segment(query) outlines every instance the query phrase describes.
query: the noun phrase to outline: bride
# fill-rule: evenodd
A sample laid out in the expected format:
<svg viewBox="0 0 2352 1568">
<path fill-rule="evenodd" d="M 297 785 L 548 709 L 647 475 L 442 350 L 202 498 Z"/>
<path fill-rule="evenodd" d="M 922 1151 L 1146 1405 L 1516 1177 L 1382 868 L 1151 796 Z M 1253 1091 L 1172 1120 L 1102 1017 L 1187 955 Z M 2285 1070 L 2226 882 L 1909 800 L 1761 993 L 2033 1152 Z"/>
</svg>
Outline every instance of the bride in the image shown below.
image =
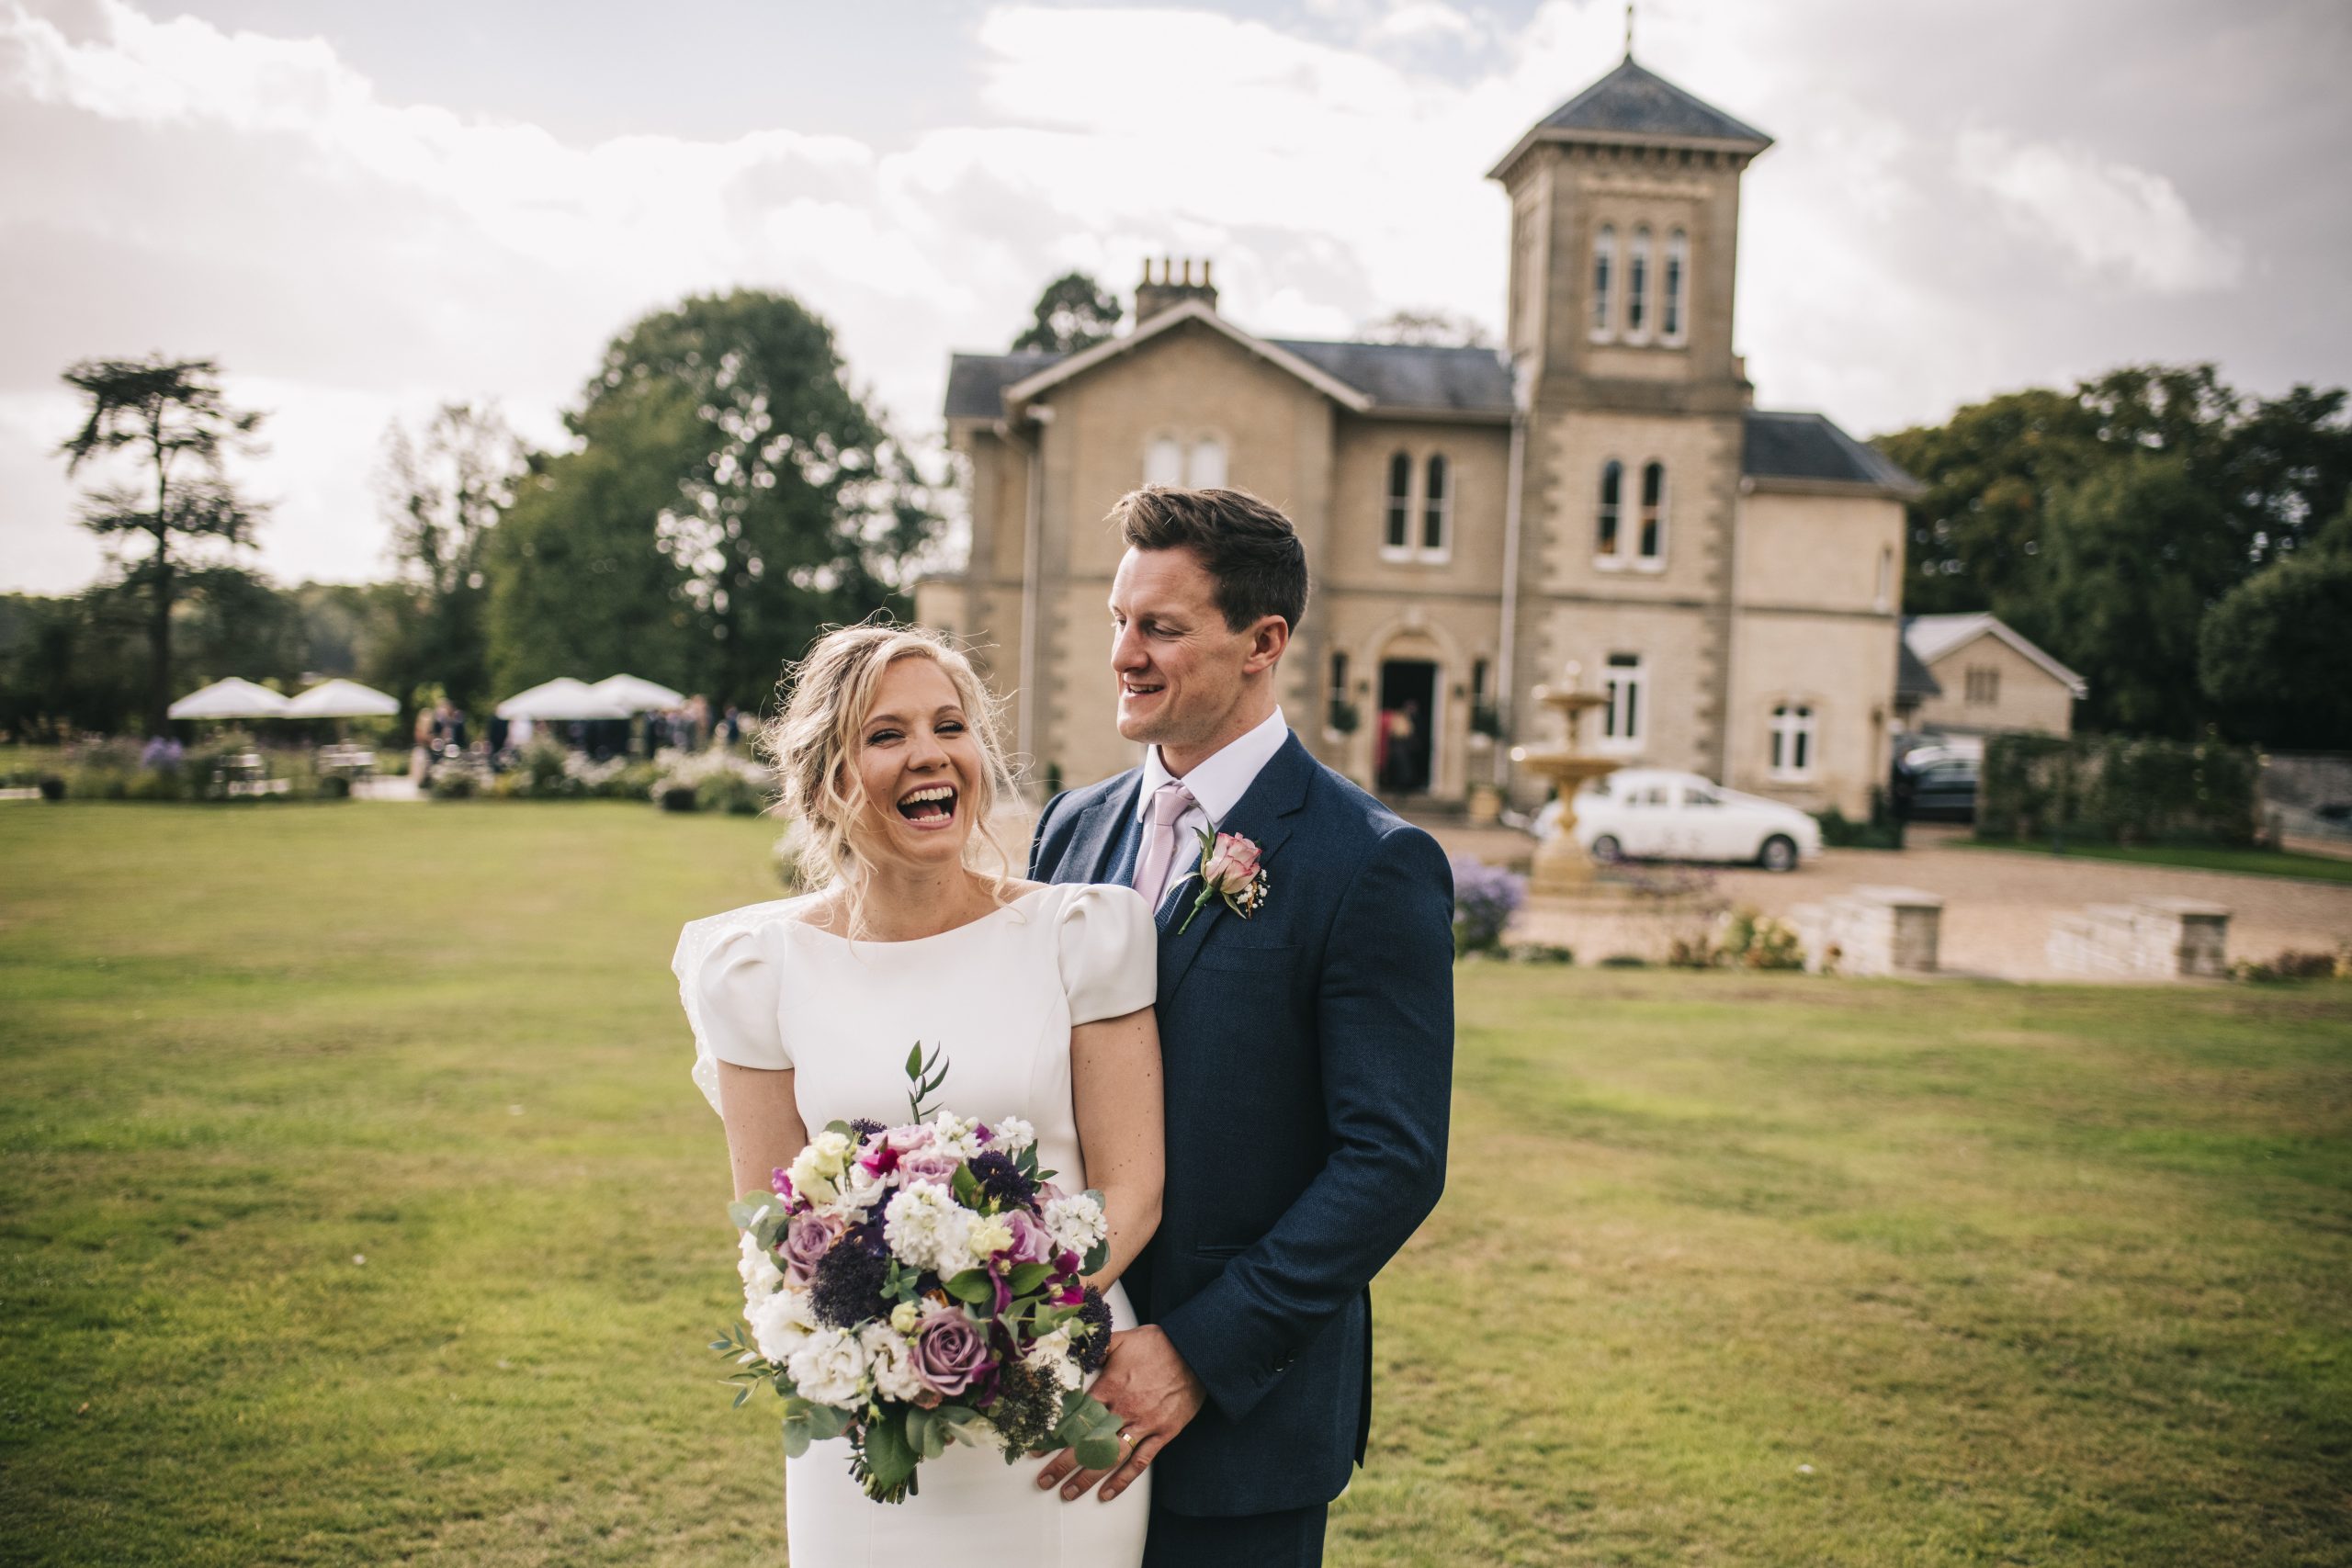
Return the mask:
<svg viewBox="0 0 2352 1568">
<path fill-rule="evenodd" d="M 907 1104 L 902 1066 L 911 1043 L 941 1053 L 949 1073 L 936 1103 L 983 1121 L 1018 1114 L 1035 1125 L 1041 1159 L 1064 1190 L 1100 1190 L 1109 1218 L 1108 1260 L 1089 1281 L 1103 1290 L 1117 1330 L 1136 1326 L 1118 1277 L 1149 1238 L 1159 1218 L 1163 1163 L 1160 1064 L 1155 1017 L 1156 928 L 1146 902 L 1127 886 L 1032 884 L 1015 880 L 989 818 L 1011 786 L 984 686 L 961 653 L 922 630 L 859 625 L 823 636 L 793 674 L 786 711 L 769 734 L 786 811 L 805 826 L 806 897 L 748 907 L 688 924 L 673 962 L 699 1052 L 695 1076 L 723 1117 L 736 1191 L 764 1190 L 818 1129 L 833 1121 L 902 1122 Z M 872 1503 L 850 1474 L 846 1444 L 828 1441 L 786 1462 L 786 1521 L 791 1562 L 818 1568 L 943 1560 L 1074 1568 L 1140 1563 L 1148 1510 L 1148 1476 L 1102 1506 L 1069 1506 L 998 1453 L 956 1444 L 922 1468 L 920 1492 L 900 1506 Z"/>
</svg>

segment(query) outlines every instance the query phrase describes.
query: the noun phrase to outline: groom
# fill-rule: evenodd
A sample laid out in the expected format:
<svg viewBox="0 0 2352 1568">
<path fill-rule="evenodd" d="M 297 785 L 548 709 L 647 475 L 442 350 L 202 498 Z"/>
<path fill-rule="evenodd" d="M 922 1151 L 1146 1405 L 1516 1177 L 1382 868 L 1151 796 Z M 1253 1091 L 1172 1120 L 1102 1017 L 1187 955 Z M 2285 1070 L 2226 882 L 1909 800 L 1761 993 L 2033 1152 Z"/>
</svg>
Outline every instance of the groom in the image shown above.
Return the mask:
<svg viewBox="0 0 2352 1568">
<path fill-rule="evenodd" d="M 1127 547 L 1110 593 L 1120 734 L 1148 747 L 1142 767 L 1050 801 L 1038 824 L 1030 869 L 1038 881 L 1128 883 L 1159 908 L 1158 1021 L 1166 1081 L 1167 1168 L 1161 1224 L 1125 1280 L 1144 1326 L 1117 1337 L 1094 1393 L 1119 1415 L 1135 1446 L 1107 1479 L 1062 1454 L 1038 1478 L 1075 1502 L 1100 1481 L 1106 1500 L 1150 1466 L 1155 1474 L 1146 1568 L 1256 1568 L 1320 1562 L 1326 1512 L 1363 1457 L 1372 1388 L 1369 1281 L 1437 1203 L 1445 1167 L 1453 1035 L 1450 868 L 1435 842 L 1309 755 L 1275 705 L 1275 674 L 1308 597 L 1305 553 L 1288 518 L 1244 491 L 1144 488 L 1113 509 Z M 1185 921 L 1202 890 L 1198 830 L 1209 827 L 1255 841 L 1267 879 L 1264 897 L 1247 920 L 1216 897 Z"/>
</svg>

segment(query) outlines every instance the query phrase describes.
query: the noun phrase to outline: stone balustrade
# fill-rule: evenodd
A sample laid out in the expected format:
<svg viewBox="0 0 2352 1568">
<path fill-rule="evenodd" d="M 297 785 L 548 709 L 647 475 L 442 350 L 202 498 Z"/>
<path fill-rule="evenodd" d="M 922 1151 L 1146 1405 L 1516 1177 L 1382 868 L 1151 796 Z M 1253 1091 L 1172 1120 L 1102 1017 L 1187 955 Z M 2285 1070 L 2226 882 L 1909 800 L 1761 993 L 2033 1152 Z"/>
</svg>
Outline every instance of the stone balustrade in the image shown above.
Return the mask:
<svg viewBox="0 0 2352 1568">
<path fill-rule="evenodd" d="M 1864 886 L 1819 902 L 1796 906 L 1790 918 L 1801 942 L 1809 971 L 1853 976 L 1882 976 L 1937 972 L 1942 897 L 1921 889 L 1892 886 Z"/>
<path fill-rule="evenodd" d="M 2227 931 L 2231 911 L 2223 906 L 2184 897 L 2147 897 L 2124 904 L 2091 904 L 2079 915 L 2060 916 L 2053 921 L 2044 952 L 2049 965 L 2061 974 L 2143 978 L 2195 978 L 2225 976 Z"/>
</svg>

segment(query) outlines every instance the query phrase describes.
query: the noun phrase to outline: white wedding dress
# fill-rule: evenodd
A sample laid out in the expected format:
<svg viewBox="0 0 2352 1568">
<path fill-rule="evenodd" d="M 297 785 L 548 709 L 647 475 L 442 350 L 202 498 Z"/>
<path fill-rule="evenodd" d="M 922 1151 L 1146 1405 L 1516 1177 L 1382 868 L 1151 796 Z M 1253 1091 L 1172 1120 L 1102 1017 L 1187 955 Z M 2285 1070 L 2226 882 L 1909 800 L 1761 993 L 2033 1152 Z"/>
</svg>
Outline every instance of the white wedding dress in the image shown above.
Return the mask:
<svg viewBox="0 0 2352 1568">
<path fill-rule="evenodd" d="M 673 963 L 699 1052 L 694 1077 L 717 1107 L 717 1060 L 756 1068 L 794 1070 L 794 1099 L 807 1128 L 864 1118 L 893 1125 L 910 1120 L 904 1065 L 910 1045 L 941 1052 L 948 1076 L 930 1104 L 984 1121 L 1018 1114 L 1036 1127 L 1041 1161 L 1068 1192 L 1088 1187 L 1073 1107 L 1069 1044 L 1072 1025 L 1138 1010 L 1156 997 L 1157 931 L 1145 900 L 1125 886 L 1059 885 L 1036 888 L 978 920 L 934 936 L 901 942 L 848 942 L 793 918 L 801 899 L 751 906 L 686 925 Z M 873 1503 L 849 1475 L 846 1442 L 820 1442 L 786 1464 L 786 1517 L 791 1561 L 802 1568 L 899 1568 L 927 1562 L 1031 1568 L 1131 1568 L 1141 1561 L 1148 1507 L 1149 1472 L 1109 1505 L 1091 1495 L 1069 1504 L 1035 1485 L 1043 1460 L 1005 1464 L 1001 1454 L 956 1444 L 919 1471 L 920 1493 L 899 1506 Z M 1116 1328 L 1135 1326 L 1125 1293 L 1115 1285 L 1106 1293 Z"/>
</svg>

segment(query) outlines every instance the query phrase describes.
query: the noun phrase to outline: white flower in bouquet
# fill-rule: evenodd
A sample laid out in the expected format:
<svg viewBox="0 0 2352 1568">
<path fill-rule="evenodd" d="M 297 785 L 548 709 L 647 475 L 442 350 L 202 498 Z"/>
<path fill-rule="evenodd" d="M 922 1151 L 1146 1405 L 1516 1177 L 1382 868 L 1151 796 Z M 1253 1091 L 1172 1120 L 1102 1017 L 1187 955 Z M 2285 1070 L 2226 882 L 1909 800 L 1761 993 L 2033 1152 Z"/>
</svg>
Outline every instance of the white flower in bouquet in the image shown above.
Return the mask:
<svg viewBox="0 0 2352 1568">
<path fill-rule="evenodd" d="M 838 1185 L 836 1196 L 830 1201 L 817 1206 L 819 1213 L 841 1217 L 854 1224 L 863 1219 L 870 1209 L 891 1190 L 895 1184 L 888 1176 L 877 1176 L 860 1163 L 852 1161 Z"/>
<path fill-rule="evenodd" d="M 839 1195 L 837 1184 L 846 1169 L 853 1146 L 851 1140 L 837 1132 L 822 1131 L 795 1157 L 788 1173 L 796 1194 L 820 1207 L 833 1203 Z"/>
<path fill-rule="evenodd" d="M 1034 1145 L 1037 1141 L 1035 1128 L 1029 1122 L 1019 1117 L 1008 1116 L 991 1124 L 991 1147 L 1004 1153 L 1016 1153 Z"/>
<path fill-rule="evenodd" d="M 880 1397 L 912 1403 L 924 1393 L 926 1387 L 914 1369 L 910 1343 L 905 1336 L 882 1324 L 870 1324 L 859 1332 L 859 1340 L 867 1356 L 874 1390 Z"/>
<path fill-rule="evenodd" d="M 786 1287 L 755 1299 L 747 1297 L 746 1320 L 753 1343 L 769 1361 L 783 1364 L 806 1343 L 817 1327 L 807 1290 Z"/>
<path fill-rule="evenodd" d="M 1002 1216 L 989 1216 L 979 1220 L 971 1226 L 967 1240 L 969 1250 L 977 1261 L 982 1261 L 1013 1245 L 1013 1233 L 1011 1225 Z"/>
<path fill-rule="evenodd" d="M 981 1152 L 981 1144 L 977 1132 L 978 1123 L 965 1120 L 949 1111 L 941 1111 L 931 1124 L 933 1134 L 933 1147 L 960 1160 L 968 1160 Z"/>
<path fill-rule="evenodd" d="M 1025 1365 L 1050 1377 L 1065 1391 L 1078 1388 L 1081 1381 L 1081 1371 L 1072 1358 L 1072 1343 L 1066 1325 L 1036 1339 L 1023 1359 Z"/>
<path fill-rule="evenodd" d="M 833 1327 L 819 1327 L 786 1360 L 786 1368 L 800 1396 L 818 1404 L 844 1407 L 855 1404 L 864 1394 L 868 1358 L 864 1346 L 849 1330 Z"/>
<path fill-rule="evenodd" d="M 886 1239 L 901 1261 L 950 1276 L 970 1265 L 971 1212 L 961 1207 L 946 1190 L 928 1182 L 899 1190 L 889 1201 L 886 1210 Z"/>
<path fill-rule="evenodd" d="M 1042 1218 L 1057 1248 L 1083 1256 L 1107 1235 L 1107 1222 L 1099 1202 L 1085 1194 L 1050 1199 L 1043 1208 Z"/>
<path fill-rule="evenodd" d="M 752 1234 L 744 1231 L 740 1238 L 739 1273 L 745 1290 L 747 1303 L 756 1303 L 758 1300 L 773 1292 L 784 1283 L 784 1277 L 769 1251 L 761 1246 Z"/>
</svg>

